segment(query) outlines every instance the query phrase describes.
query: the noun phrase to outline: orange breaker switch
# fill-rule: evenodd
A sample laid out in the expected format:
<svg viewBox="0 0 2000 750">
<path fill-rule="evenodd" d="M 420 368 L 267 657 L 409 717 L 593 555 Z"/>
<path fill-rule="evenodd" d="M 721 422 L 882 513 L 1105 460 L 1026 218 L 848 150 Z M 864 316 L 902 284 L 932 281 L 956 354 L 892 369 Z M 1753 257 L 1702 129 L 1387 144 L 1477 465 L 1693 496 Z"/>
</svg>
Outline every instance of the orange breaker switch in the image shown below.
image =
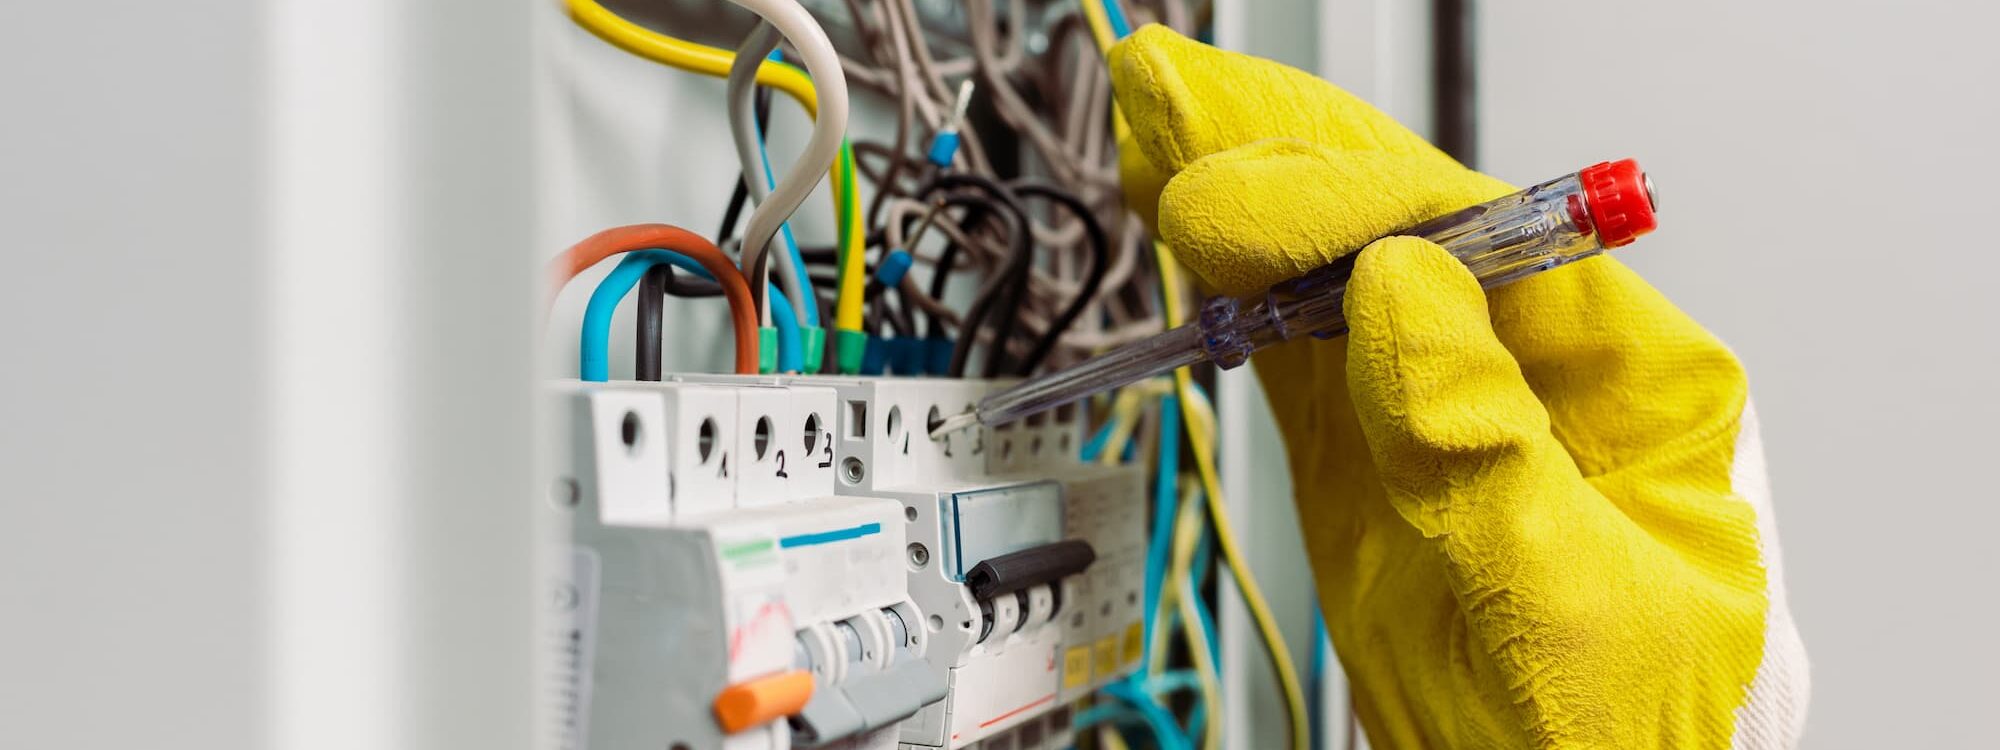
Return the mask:
<svg viewBox="0 0 2000 750">
<path fill-rule="evenodd" d="M 717 696 L 713 705 L 716 719 L 726 734 L 733 734 L 773 720 L 798 713 L 807 703 L 813 694 L 813 677 L 807 670 L 792 670 L 754 679 L 726 687 Z"/>
</svg>

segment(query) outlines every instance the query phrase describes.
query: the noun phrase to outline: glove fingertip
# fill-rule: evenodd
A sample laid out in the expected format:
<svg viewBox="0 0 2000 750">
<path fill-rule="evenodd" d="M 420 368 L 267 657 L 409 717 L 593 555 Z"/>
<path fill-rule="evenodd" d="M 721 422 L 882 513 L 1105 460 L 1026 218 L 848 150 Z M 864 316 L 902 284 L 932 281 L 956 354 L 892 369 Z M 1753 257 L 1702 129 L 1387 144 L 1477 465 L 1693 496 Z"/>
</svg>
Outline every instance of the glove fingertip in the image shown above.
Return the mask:
<svg viewBox="0 0 2000 750">
<path fill-rule="evenodd" d="M 1459 508 L 1461 488 L 1478 486 L 1498 472 L 1537 472 L 1538 454 L 1551 443 L 1547 413 L 1522 376 L 1518 364 L 1494 334 L 1481 288 L 1468 269 L 1441 247 L 1419 238 L 1393 237 L 1374 242 L 1359 255 L 1344 304 L 1349 323 L 1347 378 L 1356 413 L 1385 484 L 1403 516 L 1429 536 L 1450 530 L 1449 510 Z"/>
<path fill-rule="evenodd" d="M 1133 128 L 1133 132 L 1146 157 L 1172 173 L 1187 162 L 1186 149 L 1175 136 L 1186 129 L 1179 126 L 1185 112 L 1196 100 L 1183 80 L 1176 73 L 1176 58 L 1200 53 L 1182 48 L 1196 43 L 1160 26 L 1150 24 L 1135 31 L 1109 49 L 1107 61 L 1117 104 Z"/>
</svg>

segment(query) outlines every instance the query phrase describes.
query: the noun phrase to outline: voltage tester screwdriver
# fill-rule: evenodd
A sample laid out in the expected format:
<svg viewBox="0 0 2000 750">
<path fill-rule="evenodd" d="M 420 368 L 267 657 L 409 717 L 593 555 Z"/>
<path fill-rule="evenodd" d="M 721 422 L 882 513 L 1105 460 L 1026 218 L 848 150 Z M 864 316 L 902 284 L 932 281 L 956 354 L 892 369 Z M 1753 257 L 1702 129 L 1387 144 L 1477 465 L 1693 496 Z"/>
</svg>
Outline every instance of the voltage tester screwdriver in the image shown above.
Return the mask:
<svg viewBox="0 0 2000 750">
<path fill-rule="evenodd" d="M 1003 424 L 1204 360 L 1228 370 L 1244 363 L 1254 351 L 1304 335 L 1327 339 L 1347 332 L 1343 298 L 1356 256 L 1350 253 L 1322 267 L 1271 287 L 1265 294 L 1243 298 L 1217 297 L 1205 302 L 1195 322 L 1111 350 L 1072 367 L 1027 381 L 984 398 L 973 410 L 941 419 L 929 430 L 932 438 L 976 424 Z M 1485 288 L 1493 288 L 1625 245 L 1657 227 L 1653 185 L 1634 160 L 1604 163 L 1394 232 L 1387 236 L 1416 236 L 1436 243 L 1463 262 Z"/>
</svg>

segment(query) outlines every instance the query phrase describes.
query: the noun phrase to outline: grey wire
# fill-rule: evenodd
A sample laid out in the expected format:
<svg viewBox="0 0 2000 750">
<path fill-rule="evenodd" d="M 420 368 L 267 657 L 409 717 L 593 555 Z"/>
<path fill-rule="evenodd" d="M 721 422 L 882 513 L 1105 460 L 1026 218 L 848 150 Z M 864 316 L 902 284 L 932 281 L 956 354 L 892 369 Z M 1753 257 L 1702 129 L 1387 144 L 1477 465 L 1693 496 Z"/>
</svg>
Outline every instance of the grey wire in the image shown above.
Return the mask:
<svg viewBox="0 0 2000 750">
<path fill-rule="evenodd" d="M 778 30 L 767 22 L 760 22 L 745 39 L 732 66 L 727 88 L 728 114 L 746 188 L 753 205 L 761 207 L 767 200 L 771 191 L 766 182 L 761 150 L 757 147 L 754 107 L 754 82 L 755 72 L 767 55 L 778 46 L 779 38 Z M 813 302 L 806 299 L 800 279 L 801 270 L 796 267 L 789 252 L 776 253 L 780 284 L 800 321 L 808 320 L 805 306 Z M 753 267 L 765 262 L 766 254 L 752 261 Z M 745 65 L 746 60 L 756 62 Z"/>
<path fill-rule="evenodd" d="M 775 45 L 778 32 L 792 43 L 817 89 L 819 110 L 801 157 L 753 211 L 745 231 L 741 265 L 751 272 L 750 286 L 763 320 L 768 320 L 768 258 L 771 240 L 832 166 L 846 133 L 850 105 L 845 76 L 840 68 L 840 60 L 825 32 L 807 11 L 794 0 L 732 0 L 765 19 L 738 53 L 730 71 L 728 91 L 732 130 L 746 174 L 761 174 L 761 162 L 755 153 L 754 128 L 737 126 L 751 122 L 752 113 L 755 70 Z M 795 302 L 813 303 L 801 294 L 791 292 Z M 744 52 L 761 48 L 762 52 L 753 56 Z"/>
<path fill-rule="evenodd" d="M 1040 153 L 1060 184 L 1075 184 L 1080 176 L 1075 160 L 1063 148 L 1055 136 L 1007 80 L 997 51 L 992 24 L 972 23 L 969 28 L 975 58 L 980 62 L 978 70 L 988 96 L 994 101 L 1003 120 L 1011 127 L 1024 134 Z M 991 0 L 966 0 L 967 13 L 976 18 L 988 18 L 994 15 Z"/>
</svg>

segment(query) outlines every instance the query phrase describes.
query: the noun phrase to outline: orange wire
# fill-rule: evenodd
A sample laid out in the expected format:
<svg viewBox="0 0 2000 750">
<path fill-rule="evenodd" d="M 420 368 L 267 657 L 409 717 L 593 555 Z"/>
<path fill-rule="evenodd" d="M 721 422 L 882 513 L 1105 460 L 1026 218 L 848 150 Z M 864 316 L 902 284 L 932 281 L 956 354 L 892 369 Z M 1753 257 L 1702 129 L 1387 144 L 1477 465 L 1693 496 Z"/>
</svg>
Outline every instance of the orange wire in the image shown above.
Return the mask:
<svg viewBox="0 0 2000 750">
<path fill-rule="evenodd" d="M 682 253 L 702 265 L 720 284 L 729 306 L 735 330 L 736 370 L 743 375 L 758 373 L 759 353 L 757 312 L 747 283 L 739 270 L 717 246 L 699 235 L 677 227 L 661 224 L 636 224 L 603 230 L 573 245 L 547 265 L 547 275 L 551 283 L 550 300 L 569 281 L 586 269 L 613 255 L 637 250 L 660 249 Z"/>
</svg>

